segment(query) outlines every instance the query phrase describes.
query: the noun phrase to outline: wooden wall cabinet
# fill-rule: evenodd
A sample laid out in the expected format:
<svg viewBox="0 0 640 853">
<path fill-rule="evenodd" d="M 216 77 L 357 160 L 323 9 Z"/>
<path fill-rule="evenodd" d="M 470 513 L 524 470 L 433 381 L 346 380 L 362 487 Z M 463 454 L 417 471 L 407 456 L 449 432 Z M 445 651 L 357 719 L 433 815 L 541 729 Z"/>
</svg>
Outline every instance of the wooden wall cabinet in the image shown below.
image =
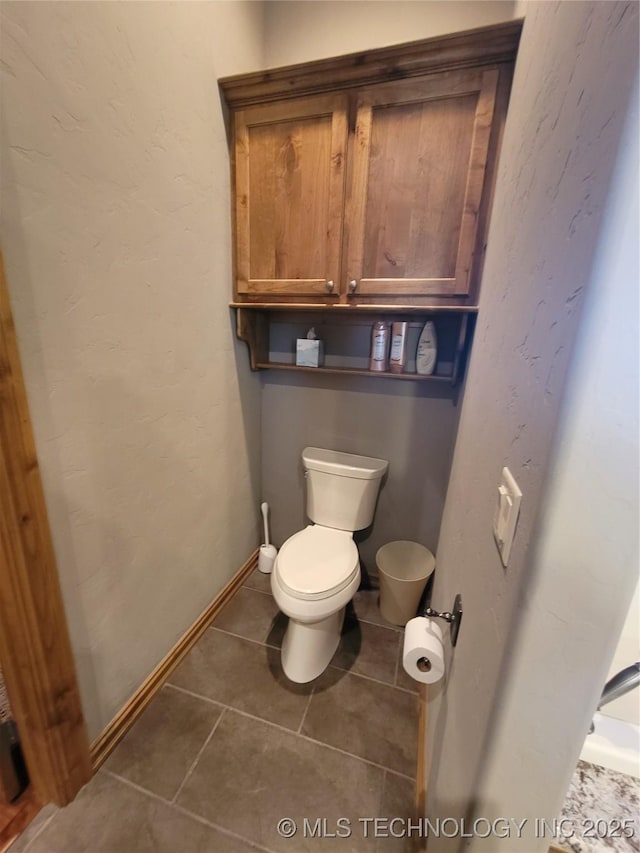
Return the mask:
<svg viewBox="0 0 640 853">
<path fill-rule="evenodd" d="M 494 70 L 451 72 L 369 87 L 357 92 L 353 141 L 348 147 L 349 98 L 341 93 L 246 108 L 235 114 L 237 277 L 237 295 L 340 297 L 355 301 L 362 295 L 391 296 L 469 295 L 470 273 L 487 162 L 498 75 Z M 348 148 L 350 184 L 346 206 L 345 175 Z M 341 268 L 341 257 L 347 258 L 344 274 Z"/>
<path fill-rule="evenodd" d="M 252 319 L 248 311 L 273 307 L 355 311 L 473 309 L 477 304 L 497 162 L 522 22 L 513 22 L 375 51 L 222 79 L 219 84 L 230 111 L 235 254 L 234 306 L 245 313 L 237 322 L 245 341 L 264 339 L 266 313 Z M 252 351 L 252 365 L 265 365 Z"/>
<path fill-rule="evenodd" d="M 344 174 L 348 135 L 346 94 L 336 93 L 244 108 L 235 114 L 235 144 L 236 286 L 238 295 L 331 297 L 338 292 L 344 199 Z"/>
<path fill-rule="evenodd" d="M 488 159 L 488 151 L 499 71 L 493 70 L 451 72 L 370 87 L 358 94 L 356 131 L 352 152 L 352 178 L 348 219 L 347 268 L 350 295 L 393 297 L 469 296 L 470 275 Z"/>
</svg>

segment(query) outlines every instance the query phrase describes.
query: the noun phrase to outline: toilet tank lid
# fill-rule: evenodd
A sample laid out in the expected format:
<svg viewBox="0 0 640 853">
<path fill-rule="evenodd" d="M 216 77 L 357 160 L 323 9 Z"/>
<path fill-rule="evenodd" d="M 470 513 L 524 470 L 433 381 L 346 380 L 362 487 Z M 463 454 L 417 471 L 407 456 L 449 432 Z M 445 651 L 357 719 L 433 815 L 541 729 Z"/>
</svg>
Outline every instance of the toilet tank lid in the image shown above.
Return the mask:
<svg viewBox="0 0 640 853">
<path fill-rule="evenodd" d="M 388 468 L 388 464 L 386 460 L 313 447 L 307 447 L 302 452 L 302 457 L 305 468 L 341 476 L 369 480 L 382 478 Z"/>
</svg>

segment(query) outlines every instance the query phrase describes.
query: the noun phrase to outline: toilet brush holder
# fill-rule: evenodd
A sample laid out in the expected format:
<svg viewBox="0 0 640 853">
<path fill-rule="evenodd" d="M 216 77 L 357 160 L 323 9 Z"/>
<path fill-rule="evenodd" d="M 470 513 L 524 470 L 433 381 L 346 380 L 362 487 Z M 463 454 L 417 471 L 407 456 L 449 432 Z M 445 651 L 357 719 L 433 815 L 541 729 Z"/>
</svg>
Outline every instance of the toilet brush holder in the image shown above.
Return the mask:
<svg viewBox="0 0 640 853">
<path fill-rule="evenodd" d="M 259 553 L 258 568 L 260 572 L 267 574 L 272 572 L 275 559 L 277 555 L 277 549 L 272 545 L 266 545 L 264 544 L 260 546 Z"/>
<path fill-rule="evenodd" d="M 267 574 L 272 572 L 275 559 L 277 555 L 277 549 L 270 543 L 268 521 L 268 512 L 269 508 L 267 502 L 261 502 L 261 511 L 263 519 L 265 544 L 260 545 L 258 567 L 260 572 Z"/>
</svg>

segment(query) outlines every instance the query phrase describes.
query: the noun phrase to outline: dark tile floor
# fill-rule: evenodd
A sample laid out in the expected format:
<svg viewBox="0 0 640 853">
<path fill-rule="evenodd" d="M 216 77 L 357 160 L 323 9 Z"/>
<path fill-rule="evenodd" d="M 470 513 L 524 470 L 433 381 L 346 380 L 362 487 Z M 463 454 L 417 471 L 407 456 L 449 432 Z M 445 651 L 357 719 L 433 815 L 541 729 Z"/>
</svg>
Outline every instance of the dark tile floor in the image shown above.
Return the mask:
<svg viewBox="0 0 640 853">
<path fill-rule="evenodd" d="M 97 775 L 65 809 L 46 808 L 9 853 L 232 853 L 240 851 L 389 851 L 406 849 L 404 839 L 384 837 L 362 818 L 407 818 L 413 814 L 417 726 L 417 694 L 400 663 L 402 633 L 379 616 L 376 591 L 359 591 L 348 614 L 340 647 L 326 672 L 310 685 L 295 685 L 285 678 L 280 665 L 280 647 L 286 624 L 271 595 L 269 577 L 254 572 L 170 678 Z M 277 822 L 284 817 L 294 819 L 299 829 L 292 839 L 278 835 Z M 305 838 L 305 818 L 318 834 Z M 345 834 L 351 828 L 351 837 L 329 837 L 329 832 Z M 336 825 L 337 818 L 351 821 Z"/>
</svg>

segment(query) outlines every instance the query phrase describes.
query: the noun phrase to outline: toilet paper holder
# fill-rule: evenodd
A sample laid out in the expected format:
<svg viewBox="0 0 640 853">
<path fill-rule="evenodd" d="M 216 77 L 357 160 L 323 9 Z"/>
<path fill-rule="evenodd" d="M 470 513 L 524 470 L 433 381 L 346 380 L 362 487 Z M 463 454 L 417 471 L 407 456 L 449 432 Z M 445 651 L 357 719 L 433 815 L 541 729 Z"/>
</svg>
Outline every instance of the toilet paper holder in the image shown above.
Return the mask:
<svg viewBox="0 0 640 853">
<path fill-rule="evenodd" d="M 456 645 L 460 628 L 463 612 L 461 594 L 456 594 L 454 602 L 453 611 L 438 612 L 428 605 L 424 610 L 422 615 L 431 618 L 439 618 L 443 619 L 450 624 L 451 639 L 452 647 Z"/>
</svg>

